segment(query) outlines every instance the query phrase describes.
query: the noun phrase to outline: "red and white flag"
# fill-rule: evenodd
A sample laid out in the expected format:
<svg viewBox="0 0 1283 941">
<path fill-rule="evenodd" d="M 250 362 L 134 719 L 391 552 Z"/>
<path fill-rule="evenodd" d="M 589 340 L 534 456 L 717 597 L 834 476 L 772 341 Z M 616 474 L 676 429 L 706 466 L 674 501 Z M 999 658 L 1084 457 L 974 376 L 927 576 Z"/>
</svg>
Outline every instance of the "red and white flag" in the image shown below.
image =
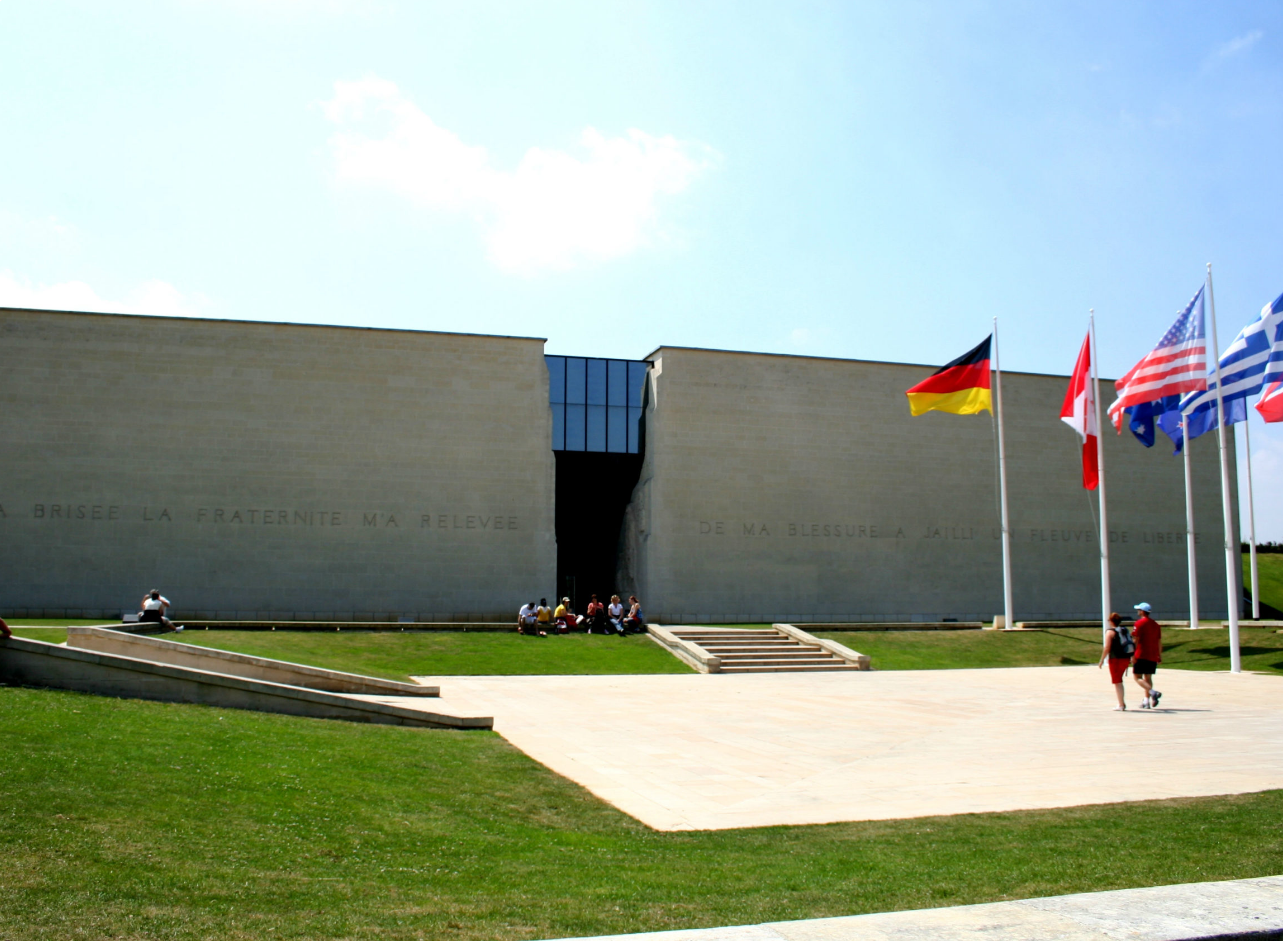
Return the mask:
<svg viewBox="0 0 1283 941">
<path fill-rule="evenodd" d="M 1090 333 L 1081 348 L 1060 414 L 1061 420 L 1074 429 L 1083 440 L 1082 453 L 1082 472 L 1083 488 L 1090 490 L 1096 489 L 1099 485 L 1097 412 L 1092 378 Z"/>
<path fill-rule="evenodd" d="M 1266 422 L 1278 422 L 1283 421 L 1283 380 L 1278 380 L 1267 386 L 1262 396 L 1255 407 Z"/>
</svg>

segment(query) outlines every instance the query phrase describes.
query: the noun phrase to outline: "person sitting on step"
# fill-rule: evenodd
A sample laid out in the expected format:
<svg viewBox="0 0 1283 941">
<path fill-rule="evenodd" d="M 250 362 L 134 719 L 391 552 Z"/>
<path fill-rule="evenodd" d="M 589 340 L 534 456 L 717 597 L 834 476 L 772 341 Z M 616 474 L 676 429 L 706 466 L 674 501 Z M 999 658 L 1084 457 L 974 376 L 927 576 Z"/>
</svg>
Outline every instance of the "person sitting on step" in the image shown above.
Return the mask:
<svg viewBox="0 0 1283 941">
<path fill-rule="evenodd" d="M 533 602 L 529 602 L 519 610 L 517 628 L 519 633 L 529 636 L 546 636 L 546 632 L 538 628 L 537 608 Z"/>
<path fill-rule="evenodd" d="M 156 589 L 152 589 L 142 600 L 142 609 L 139 614 L 139 622 L 160 623 L 167 629 L 174 630 L 174 624 L 164 615 L 172 603 Z"/>
<path fill-rule="evenodd" d="M 553 610 L 548 606 L 546 598 L 541 598 L 538 608 L 536 610 L 536 616 L 539 630 L 542 636 L 546 636 L 546 632 L 552 628 Z"/>
<path fill-rule="evenodd" d="M 554 620 L 558 627 L 559 633 L 566 633 L 579 626 L 581 619 L 573 612 L 569 597 L 563 597 L 554 614 Z"/>
<path fill-rule="evenodd" d="M 630 609 L 623 622 L 625 632 L 638 633 L 645 633 L 647 629 L 644 622 L 644 617 L 639 600 L 635 595 L 629 595 Z"/>
<path fill-rule="evenodd" d="M 607 614 L 611 625 L 614 631 L 621 636 L 624 634 L 624 627 L 623 622 L 626 610 L 622 604 L 618 595 L 612 595 L 610 604 L 607 609 Z"/>
<path fill-rule="evenodd" d="M 596 629 L 604 634 L 608 632 L 607 623 L 606 607 L 598 599 L 594 593 L 586 610 L 585 620 L 587 633 L 592 634 Z"/>
</svg>

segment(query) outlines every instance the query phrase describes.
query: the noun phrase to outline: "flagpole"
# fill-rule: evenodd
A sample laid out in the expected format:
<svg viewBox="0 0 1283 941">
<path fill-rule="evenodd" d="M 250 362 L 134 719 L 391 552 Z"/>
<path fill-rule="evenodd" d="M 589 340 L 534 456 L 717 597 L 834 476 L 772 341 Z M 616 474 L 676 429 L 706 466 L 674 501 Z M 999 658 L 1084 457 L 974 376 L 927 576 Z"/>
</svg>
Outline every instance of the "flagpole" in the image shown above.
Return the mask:
<svg viewBox="0 0 1283 941">
<path fill-rule="evenodd" d="M 1243 423 L 1245 434 L 1245 447 L 1249 512 L 1249 534 L 1250 568 L 1252 603 L 1252 620 L 1260 620 L 1260 610 L 1257 559 L 1257 550 L 1255 537 L 1254 518 L 1253 484 L 1252 479 L 1250 449 L 1250 413 L 1247 413 Z"/>
<path fill-rule="evenodd" d="M 1099 524 L 1101 572 L 1102 620 L 1102 636 L 1110 627 L 1109 617 L 1112 612 L 1112 599 L 1109 558 L 1109 530 L 1107 521 L 1105 467 L 1100 401 L 1100 390 L 1093 308 L 1089 313 L 1091 376 L 1097 432 L 1096 439 L 1099 500 Z"/>
<path fill-rule="evenodd" d="M 1241 655 L 1239 639 L 1239 609 L 1241 605 L 1238 589 L 1239 574 L 1235 569 L 1242 565 L 1234 558 L 1240 551 L 1233 538 L 1234 533 L 1228 464 L 1228 453 L 1225 434 L 1225 413 L 1221 378 L 1220 355 L 1217 331 L 1211 264 L 1207 262 L 1207 283 L 1212 329 L 1213 354 L 1215 365 L 1216 396 L 1218 421 L 1218 441 L 1220 453 L 1225 557 L 1226 561 L 1227 598 L 1230 650 L 1230 672 L 1241 673 Z"/>
<path fill-rule="evenodd" d="M 997 316 L 993 320 L 993 361 L 996 380 L 997 413 L 1002 541 L 1004 602 L 1004 629 L 1012 630 L 1016 627 L 1013 618 L 1013 601 L 1011 577 L 1010 529 L 1009 525 L 1002 398 L 1000 361 L 999 356 Z"/>
<path fill-rule="evenodd" d="M 1196 540 L 1194 522 L 1194 510 L 1192 494 L 1191 465 L 1188 416 L 1182 413 L 1183 457 L 1185 476 L 1185 494 L 1187 533 L 1186 537 L 1190 611 L 1189 620 L 1189 628 L 1199 627 L 1199 607 L 1196 562 Z"/>
</svg>

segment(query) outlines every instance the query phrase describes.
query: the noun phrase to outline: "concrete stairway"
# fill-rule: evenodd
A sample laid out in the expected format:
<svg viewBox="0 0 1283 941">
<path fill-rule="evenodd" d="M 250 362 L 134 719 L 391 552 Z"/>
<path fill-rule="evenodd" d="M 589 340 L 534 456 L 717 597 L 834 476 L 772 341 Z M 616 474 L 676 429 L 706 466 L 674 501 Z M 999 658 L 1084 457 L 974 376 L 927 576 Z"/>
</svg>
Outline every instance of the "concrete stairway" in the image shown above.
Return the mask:
<svg viewBox="0 0 1283 941">
<path fill-rule="evenodd" d="M 776 630 L 703 629 L 691 627 L 673 627 L 668 630 L 680 640 L 696 646 L 719 660 L 721 673 L 817 672 L 861 669 L 857 664 L 838 656 L 818 643 L 808 643 Z"/>
</svg>

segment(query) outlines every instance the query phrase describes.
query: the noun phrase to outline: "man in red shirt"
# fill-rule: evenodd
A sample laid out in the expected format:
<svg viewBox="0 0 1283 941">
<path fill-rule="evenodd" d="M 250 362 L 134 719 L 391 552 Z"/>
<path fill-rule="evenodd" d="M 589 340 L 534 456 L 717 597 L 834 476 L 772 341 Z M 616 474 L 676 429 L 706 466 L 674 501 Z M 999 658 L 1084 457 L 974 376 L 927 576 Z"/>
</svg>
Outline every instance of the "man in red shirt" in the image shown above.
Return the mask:
<svg viewBox="0 0 1283 941">
<path fill-rule="evenodd" d="M 1145 709 L 1156 707 L 1162 694 L 1153 689 L 1153 678 L 1161 658 L 1161 627 L 1151 616 L 1151 605 L 1143 602 L 1134 606 L 1137 616 L 1133 630 L 1133 635 L 1136 646 L 1132 668 L 1134 678 L 1146 694 L 1140 708 Z"/>
</svg>

